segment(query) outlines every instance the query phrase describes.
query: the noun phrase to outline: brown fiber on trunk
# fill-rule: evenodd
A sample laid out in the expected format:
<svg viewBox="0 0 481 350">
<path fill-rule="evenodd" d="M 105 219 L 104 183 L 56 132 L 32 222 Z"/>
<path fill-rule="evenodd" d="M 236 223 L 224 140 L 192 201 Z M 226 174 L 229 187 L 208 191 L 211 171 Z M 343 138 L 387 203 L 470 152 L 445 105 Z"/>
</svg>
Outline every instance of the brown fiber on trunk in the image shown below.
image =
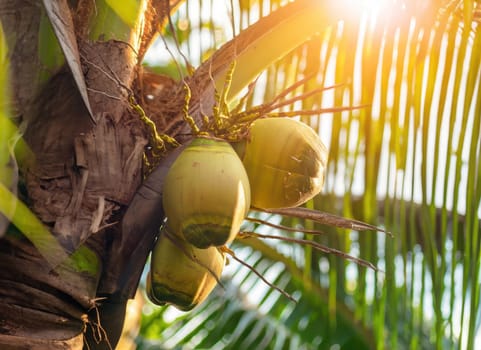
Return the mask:
<svg viewBox="0 0 481 350">
<path fill-rule="evenodd" d="M 134 66 L 129 67 L 123 56 L 130 55 L 128 46 L 120 42 L 108 42 L 99 44 L 84 44 L 82 54 L 96 122 L 91 121 L 68 70 L 61 71 L 54 77 L 39 96 L 30 114 L 25 117 L 29 122 L 25 137 L 35 155 L 35 161 L 23 166 L 23 176 L 27 201 L 35 213 L 49 228 L 67 252 L 72 252 L 84 243 L 97 257 L 103 267 L 95 276 L 68 270 L 63 264 L 54 270 L 30 243 L 19 235 L 10 233 L 0 244 L 0 329 L 3 344 L 15 344 L 19 337 L 30 338 L 36 345 L 30 348 L 54 348 L 51 342 L 60 340 L 57 348 L 75 348 L 76 340 L 68 343 L 63 341 L 85 333 L 90 348 L 114 345 L 123 321 L 126 300 L 134 295 L 138 280 L 128 280 L 134 285 L 126 286 L 122 281 L 122 269 L 109 270 L 111 256 L 125 265 L 131 262 L 121 257 L 134 247 L 117 246 L 118 251 L 111 251 L 114 242 L 121 238 L 119 223 L 122 214 L 142 180 L 142 158 L 147 139 L 144 128 L 127 103 L 127 91 L 120 89 L 118 83 L 110 78 L 114 76 L 132 85 L 136 75 Z M 106 310 L 116 316 L 110 330 L 97 322 L 109 324 L 108 319 L 97 310 Z M 136 266 L 143 266 L 147 255 L 145 251 L 143 258 Z M 140 277 L 141 269 L 132 273 Z M 118 57 L 116 66 L 111 57 Z M 112 303 L 115 307 L 103 307 Z M 129 77 L 124 76 L 130 70 Z"/>
<path fill-rule="evenodd" d="M 26 337 L 16 336 L 5 336 L 0 333 L 0 348 L 3 350 L 79 350 L 83 349 L 84 340 L 83 338 L 83 334 L 80 334 L 72 338 L 63 340 L 51 340 L 35 339 L 30 336 Z"/>
<path fill-rule="evenodd" d="M 1 240 L 0 249 L 0 349 L 7 349 L 68 349 L 67 344 L 71 345 L 78 344 L 74 349 L 80 349 L 78 341 L 64 342 L 66 340 L 74 338 L 81 334 L 84 327 L 82 317 L 90 306 L 85 296 L 95 292 L 95 282 L 86 276 L 79 276 L 77 272 L 62 273 L 62 277 L 53 271 L 45 260 L 31 244 L 25 239 L 11 231 L 6 239 Z M 52 341 L 62 340 L 54 346 Z"/>
</svg>

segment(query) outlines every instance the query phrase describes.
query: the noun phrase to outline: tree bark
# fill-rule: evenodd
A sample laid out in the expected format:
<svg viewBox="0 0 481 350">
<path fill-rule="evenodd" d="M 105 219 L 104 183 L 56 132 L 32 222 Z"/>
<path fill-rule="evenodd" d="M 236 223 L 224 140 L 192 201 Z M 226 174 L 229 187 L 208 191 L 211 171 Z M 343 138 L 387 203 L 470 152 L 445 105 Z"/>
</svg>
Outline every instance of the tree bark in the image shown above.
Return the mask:
<svg viewBox="0 0 481 350">
<path fill-rule="evenodd" d="M 141 182 L 142 174 L 142 158 L 147 138 L 142 124 L 126 103 L 127 99 L 105 75 L 100 61 L 107 57 L 119 57 L 118 77 L 126 69 L 122 55 L 127 55 L 128 48 L 122 43 L 109 42 L 95 47 L 85 44 L 83 53 L 89 70 L 86 76 L 92 91 L 92 105 L 95 111 L 96 123 L 92 122 L 76 88 L 71 75 L 67 70 L 58 73 L 45 88 L 26 118 L 29 122 L 25 137 L 35 155 L 35 161 L 24 166 L 22 175 L 25 182 L 25 199 L 39 218 L 48 226 L 66 252 L 73 253 L 83 245 L 90 249 L 103 266 L 94 277 L 73 271 L 58 273 L 59 267 L 53 269 L 31 244 L 20 236 L 9 234 L 1 244 L 2 262 L 0 300 L 0 333 L 4 334 L 3 343 L 18 342 L 18 337 L 33 338 L 38 349 L 43 338 L 45 348 L 53 347 L 52 342 L 61 341 L 59 346 L 78 346 L 78 341 L 64 342 L 84 334 L 91 349 L 102 345 L 113 348 L 122 327 L 127 299 L 133 297 L 138 281 L 125 292 L 120 281 L 123 271 L 109 271 L 111 256 L 126 254 L 126 251 L 113 251 L 114 242 L 121 238 L 120 218 Z M 136 265 L 137 269 L 145 263 L 148 251 Z M 134 85 L 132 76 L 128 85 Z M 111 98 L 117 94 L 119 99 Z M 137 274 L 140 278 L 141 267 Z"/>
</svg>

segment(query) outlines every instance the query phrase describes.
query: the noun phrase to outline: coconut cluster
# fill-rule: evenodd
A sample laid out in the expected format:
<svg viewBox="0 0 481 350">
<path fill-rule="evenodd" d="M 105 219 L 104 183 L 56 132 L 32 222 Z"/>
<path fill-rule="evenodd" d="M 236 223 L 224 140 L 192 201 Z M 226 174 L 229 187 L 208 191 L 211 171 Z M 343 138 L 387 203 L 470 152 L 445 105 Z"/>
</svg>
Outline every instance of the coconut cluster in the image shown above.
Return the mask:
<svg viewBox="0 0 481 350">
<path fill-rule="evenodd" d="M 225 263 L 223 248 L 234 240 L 250 208 L 271 209 L 294 207 L 303 204 L 320 192 L 324 181 L 324 174 L 327 161 L 327 149 L 313 129 L 301 122 L 288 118 L 266 118 L 253 121 L 248 137 L 241 141 L 232 143 L 214 137 L 198 136 L 189 143 L 172 165 L 165 179 L 163 187 L 163 204 L 167 220 L 152 254 L 151 269 L 148 279 L 148 295 L 153 302 L 160 305 L 171 304 L 182 310 L 189 310 L 205 300 L 219 280 Z"/>
</svg>

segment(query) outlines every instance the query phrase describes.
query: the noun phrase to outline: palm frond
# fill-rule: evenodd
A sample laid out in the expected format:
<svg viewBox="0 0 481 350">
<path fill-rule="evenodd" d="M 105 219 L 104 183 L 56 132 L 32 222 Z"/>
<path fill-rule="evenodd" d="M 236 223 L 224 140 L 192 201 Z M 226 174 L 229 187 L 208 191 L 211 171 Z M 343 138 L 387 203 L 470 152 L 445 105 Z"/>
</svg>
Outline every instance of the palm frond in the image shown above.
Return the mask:
<svg viewBox="0 0 481 350">
<path fill-rule="evenodd" d="M 385 332 L 381 326 L 386 322 L 397 324 L 401 315 L 386 311 L 400 299 L 406 300 L 406 306 L 418 310 L 412 314 L 408 330 L 416 340 L 427 311 L 433 313 L 433 324 L 436 330 L 433 346 L 444 347 L 444 334 L 449 328 L 451 346 L 473 346 L 475 331 L 474 323 L 480 306 L 469 296 L 471 289 L 478 291 L 479 277 L 470 273 L 472 265 L 479 271 L 479 200 L 472 197 L 476 190 L 478 161 L 474 158 L 479 144 L 479 115 L 475 112 L 478 104 L 474 94 L 479 88 L 478 30 L 475 23 L 466 26 L 449 7 L 431 7 L 427 15 L 416 12 L 415 3 L 406 2 L 404 11 L 393 2 L 381 18 L 372 19 L 364 18 L 355 29 L 360 33 L 350 65 L 337 59 L 348 53 L 347 48 L 340 46 L 335 61 L 336 70 L 353 72 L 342 77 L 352 82 L 352 87 L 343 92 L 340 98 L 347 94 L 354 103 L 366 103 L 372 106 L 361 112 L 347 112 L 333 117 L 332 125 L 339 125 L 333 132 L 345 138 L 331 138 L 330 173 L 325 195 L 326 199 L 344 192 L 344 215 L 352 215 L 353 200 L 357 194 L 364 203 L 356 218 L 372 223 L 382 224 L 396 234 L 396 240 L 380 241 L 369 236 L 360 236 L 358 241 L 362 256 L 372 261 L 381 251 L 388 275 L 395 275 L 404 269 L 404 287 L 397 291 L 393 282 L 387 279 L 374 290 L 382 295 L 373 316 L 377 319 L 380 338 Z M 457 228 L 458 216 L 469 209 L 471 225 L 460 232 Z M 369 288 L 360 282 L 361 287 L 356 292 L 358 305 L 362 310 L 368 301 L 364 296 Z M 458 260 L 460 234 L 475 251 L 463 252 L 464 261 Z M 454 270 L 464 270 L 462 291 L 454 292 Z M 394 349 L 397 345 L 398 331 L 394 329 L 388 336 L 389 342 Z M 385 211 L 381 217 L 377 200 L 383 198 Z M 410 202 L 421 204 L 415 213 L 412 209 Z M 345 29 L 337 35 L 342 38 L 349 36 Z M 366 280 L 368 276 L 359 271 L 359 280 Z M 415 219 L 419 213 L 423 219 L 418 226 Z M 442 208 L 443 214 L 440 219 L 436 214 L 438 208 Z M 449 300 L 449 313 L 444 305 L 445 299 Z M 321 118 L 319 132 L 325 126 Z M 455 330 L 460 318 L 463 325 Z M 415 283 L 416 279 L 423 281 L 418 287 Z M 413 253 L 420 248 L 420 256 Z M 457 309 L 458 302 L 465 306 Z M 400 270 L 398 261 L 405 267 Z M 416 242 L 414 249 L 409 242 Z"/>
</svg>

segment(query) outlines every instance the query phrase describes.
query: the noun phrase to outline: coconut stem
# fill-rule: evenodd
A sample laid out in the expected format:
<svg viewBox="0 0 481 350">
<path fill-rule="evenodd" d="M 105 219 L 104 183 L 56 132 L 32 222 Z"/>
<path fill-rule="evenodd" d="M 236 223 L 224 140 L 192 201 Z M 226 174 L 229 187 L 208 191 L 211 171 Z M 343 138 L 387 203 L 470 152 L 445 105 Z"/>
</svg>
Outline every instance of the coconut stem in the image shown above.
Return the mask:
<svg viewBox="0 0 481 350">
<path fill-rule="evenodd" d="M 289 237 L 285 237 L 272 235 L 260 234 L 255 232 L 243 231 L 244 232 L 239 232 L 238 237 L 241 238 L 246 238 L 253 237 L 267 239 L 273 239 L 285 241 L 302 245 L 308 245 L 320 251 L 328 254 L 332 254 L 346 259 L 351 261 L 359 265 L 373 269 L 374 271 L 381 272 L 376 266 L 369 262 L 363 259 L 357 258 L 339 250 L 325 246 L 314 241 L 303 239 L 297 239 Z"/>
<path fill-rule="evenodd" d="M 366 231 L 370 230 L 380 232 L 392 237 L 394 236 L 391 232 L 387 231 L 382 228 L 356 220 L 344 218 L 333 214 L 316 210 L 300 207 L 293 208 L 284 208 L 270 209 L 252 208 L 253 210 L 285 216 L 301 218 L 313 221 L 325 225 L 359 231 Z"/>
<path fill-rule="evenodd" d="M 278 224 L 276 224 L 269 222 L 269 221 L 251 217 L 246 217 L 247 222 L 248 221 L 253 222 L 268 226 L 282 230 L 290 232 L 302 232 L 307 234 L 320 235 L 326 235 L 326 233 L 318 230 L 312 230 L 301 228 L 296 228 Z"/>
<path fill-rule="evenodd" d="M 270 287 L 273 288 L 279 292 L 290 300 L 296 303 L 297 303 L 297 299 L 296 301 L 290 294 L 278 287 L 274 285 L 265 279 L 260 272 L 259 272 L 252 266 L 246 262 L 237 257 L 233 251 L 225 246 L 224 246 L 219 249 L 224 252 L 230 255 L 232 258 L 251 270 L 254 273 L 265 283 Z"/>
</svg>

